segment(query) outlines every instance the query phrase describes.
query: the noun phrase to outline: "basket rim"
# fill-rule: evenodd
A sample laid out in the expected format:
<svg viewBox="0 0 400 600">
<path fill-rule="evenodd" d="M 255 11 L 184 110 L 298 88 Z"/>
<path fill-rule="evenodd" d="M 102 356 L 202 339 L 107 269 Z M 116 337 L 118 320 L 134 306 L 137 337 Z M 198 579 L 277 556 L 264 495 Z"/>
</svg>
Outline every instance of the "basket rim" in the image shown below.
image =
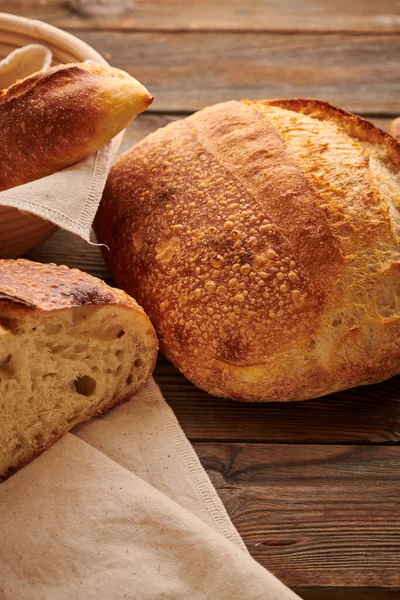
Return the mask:
<svg viewBox="0 0 400 600">
<path fill-rule="evenodd" d="M 39 43 L 48 42 L 62 50 L 73 51 L 78 54 L 77 58 L 84 60 L 90 59 L 103 64 L 108 65 L 107 61 L 93 48 L 85 42 L 73 35 L 45 22 L 36 19 L 32 19 L 7 13 L 0 12 L 0 31 L 19 33 L 28 33 Z"/>
</svg>

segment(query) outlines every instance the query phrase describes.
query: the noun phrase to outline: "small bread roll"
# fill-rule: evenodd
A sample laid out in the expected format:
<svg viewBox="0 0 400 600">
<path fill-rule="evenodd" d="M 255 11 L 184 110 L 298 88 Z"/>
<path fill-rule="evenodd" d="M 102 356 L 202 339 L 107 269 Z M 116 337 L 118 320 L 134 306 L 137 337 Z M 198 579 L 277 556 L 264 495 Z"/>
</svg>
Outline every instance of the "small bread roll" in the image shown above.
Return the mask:
<svg viewBox="0 0 400 600">
<path fill-rule="evenodd" d="M 110 67 L 83 63 L 56 66 L 23 79 L 0 93 L 0 191 L 33 181 L 75 164 L 95 152 L 126 127 L 131 120 L 150 105 L 153 98 L 141 84 L 124 72 Z"/>
<path fill-rule="evenodd" d="M 111 288 L 100 280 L 78 270 L 52 264 L 40 264 L 21 259 L 0 261 L 0 481 L 42 452 L 76 424 L 95 415 L 99 415 L 129 398 L 144 385 L 154 368 L 157 352 L 157 343 L 153 327 L 144 312 L 132 298 L 120 290 Z"/>
<path fill-rule="evenodd" d="M 159 130 L 122 156 L 112 168 L 95 225 L 99 239 L 111 249 L 103 252 L 119 285 L 135 294 L 151 318 L 159 336 L 161 349 L 191 381 L 214 395 L 249 401 L 283 401 L 308 399 L 353 386 L 378 382 L 400 372 L 400 146 L 395 140 L 366 121 L 323 102 L 312 100 L 279 100 L 261 102 L 229 102 L 213 106 Z"/>
</svg>

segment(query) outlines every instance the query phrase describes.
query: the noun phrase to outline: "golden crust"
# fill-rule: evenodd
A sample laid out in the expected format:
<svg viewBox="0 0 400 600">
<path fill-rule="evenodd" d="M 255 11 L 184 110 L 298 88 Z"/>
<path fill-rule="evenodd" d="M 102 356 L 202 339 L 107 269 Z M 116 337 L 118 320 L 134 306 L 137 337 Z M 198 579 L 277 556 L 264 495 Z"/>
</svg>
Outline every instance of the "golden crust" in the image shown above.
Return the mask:
<svg viewBox="0 0 400 600">
<path fill-rule="evenodd" d="M 26 78 L 0 92 L 0 191 L 8 189 L 46 176 L 76 163 L 93 153 L 120 132 L 136 114 L 146 109 L 153 99 L 146 89 L 127 74 L 110 67 L 85 64 L 56 66 Z"/>
<path fill-rule="evenodd" d="M 379 128 L 369 121 L 333 105 L 328 102 L 314 99 L 299 99 L 277 99 L 264 101 L 260 102 L 271 106 L 275 106 L 310 116 L 315 119 L 322 120 L 333 121 L 350 136 L 368 143 L 384 147 L 387 158 L 398 171 L 400 163 L 400 143 L 395 138 Z M 256 104 L 256 102 L 250 101 L 243 101 L 249 105 Z"/>
<path fill-rule="evenodd" d="M 52 263 L 48 264 L 43 264 L 23 259 L 12 260 L 0 259 L 0 308 L 21 309 L 33 309 L 43 311 L 50 311 L 86 305 L 119 304 L 132 307 L 144 315 L 144 312 L 134 299 L 121 290 L 112 288 L 99 279 L 77 269 L 71 269 L 64 265 L 58 266 Z"/>
<path fill-rule="evenodd" d="M 171 124 L 153 134 L 122 156 L 112 169 L 96 221 L 97 237 L 111 249 L 103 252 L 118 283 L 129 292 L 132 288 L 155 325 L 163 352 L 196 384 L 213 394 L 241 400 L 302 400 L 356 385 L 378 381 L 400 372 L 400 287 L 399 216 L 398 144 L 368 122 L 322 102 L 307 100 L 262 101 L 229 102 L 207 108 L 186 119 Z"/>
</svg>

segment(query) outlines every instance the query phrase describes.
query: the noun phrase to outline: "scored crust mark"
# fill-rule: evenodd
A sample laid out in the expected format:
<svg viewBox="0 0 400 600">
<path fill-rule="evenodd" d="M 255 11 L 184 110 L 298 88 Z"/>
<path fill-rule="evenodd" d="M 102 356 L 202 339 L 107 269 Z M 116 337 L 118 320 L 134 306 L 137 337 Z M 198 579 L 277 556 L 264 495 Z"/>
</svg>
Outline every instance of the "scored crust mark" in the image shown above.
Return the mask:
<svg viewBox="0 0 400 600">
<path fill-rule="evenodd" d="M 331 228 L 337 236 L 345 255 L 354 253 L 355 248 L 369 239 L 373 227 L 377 237 L 382 238 L 385 232 L 389 243 L 392 235 L 392 218 L 396 218 L 396 213 L 390 214 L 390 202 L 396 203 L 397 192 L 392 193 L 387 187 L 387 183 L 395 177 L 388 168 L 387 145 L 372 145 L 370 139 L 363 139 L 361 135 L 351 136 L 348 131 L 350 122 L 353 130 L 353 120 L 358 124 L 358 118 L 351 115 L 343 116 L 344 111 L 328 106 L 321 102 L 303 101 L 246 101 L 246 104 L 258 112 L 279 131 L 285 143 L 288 153 L 295 158 L 300 169 L 316 191 L 316 199 L 320 207 L 324 209 Z M 360 228 L 356 224 L 364 219 L 371 221 L 369 228 Z M 364 134 L 375 127 L 371 123 Z M 385 141 L 385 133 L 376 135 Z M 299 110 L 291 110 L 292 104 Z M 319 117 L 314 116 L 315 111 Z"/>
<path fill-rule="evenodd" d="M 190 356 L 197 341 L 208 360 L 218 356 L 235 364 L 253 364 L 289 341 L 316 317 L 323 291 L 298 258 L 288 237 L 255 198 L 221 160 L 219 152 L 199 143 L 198 132 L 191 119 L 178 123 L 181 144 L 171 149 L 176 133 L 175 128 L 165 128 L 142 145 L 143 156 L 134 159 L 136 188 L 134 204 L 128 194 L 119 194 L 119 202 L 111 222 L 104 223 L 110 232 L 114 231 L 127 249 L 129 258 L 117 255 L 114 273 L 118 282 L 129 291 L 137 288 L 139 300 L 158 326 L 161 345 L 174 362 L 191 362 Z M 196 157 L 193 176 L 187 175 L 186 152 Z M 129 177 L 133 164 L 125 154 L 124 176 Z M 157 173 L 163 185 L 151 185 L 152 173 Z M 112 172 L 102 205 L 107 202 L 107 192 L 113 181 Z M 104 241 L 109 245 L 116 241 L 111 235 Z M 158 142 L 155 150 L 150 141 Z M 164 335 L 169 347 L 164 346 Z M 134 276 L 140 272 L 140 281 Z"/>
<path fill-rule="evenodd" d="M 332 228 L 340 240 L 343 253 L 346 257 L 346 267 L 336 287 L 341 293 L 344 303 L 349 306 L 346 322 L 364 324 L 363 307 L 375 303 L 380 313 L 383 275 L 397 255 L 396 248 L 400 231 L 400 204 L 398 190 L 400 180 L 387 153 L 386 135 L 379 131 L 367 136 L 374 128 L 372 124 L 366 125 L 360 135 L 361 127 L 358 118 L 321 102 L 303 101 L 282 101 L 284 108 L 280 108 L 281 101 L 255 102 L 250 105 L 262 113 L 282 134 L 288 150 L 296 159 L 305 176 L 309 178 L 318 193 L 319 200 L 324 207 Z M 381 143 L 371 144 L 371 137 L 380 139 Z M 332 322 L 344 321 L 340 316 L 332 317 Z M 373 251 L 379 247 L 387 249 L 385 253 Z M 356 122 L 358 131 L 353 131 Z M 347 133 L 351 128 L 354 135 Z M 312 142 L 313 153 L 309 151 Z M 297 111 L 291 110 L 293 104 Z"/>
<path fill-rule="evenodd" d="M 317 286 L 322 286 L 334 278 L 343 262 L 338 239 L 334 235 L 324 212 L 320 207 L 315 191 L 285 147 L 284 141 L 278 130 L 269 124 L 265 118 L 242 103 L 233 101 L 204 110 L 192 117 L 200 141 L 215 156 L 218 161 L 236 177 L 257 202 L 259 212 L 268 216 L 275 227 L 288 241 L 292 251 L 313 279 Z M 218 116 L 218 124 L 215 123 L 215 112 Z"/>
<path fill-rule="evenodd" d="M 58 65 L 44 71 L 39 72 L 16 82 L 8 88 L 0 91 L 0 105 L 10 103 L 14 103 L 19 98 L 24 95 L 35 89 L 39 85 L 44 86 L 47 90 L 49 85 L 52 87 L 57 86 L 63 81 L 72 81 L 81 71 L 81 67 L 76 65 Z"/>
<path fill-rule="evenodd" d="M 312 99 L 273 99 L 275 100 L 260 101 L 260 104 L 280 107 L 285 109 L 307 115 L 318 120 L 330 120 L 335 123 L 349 135 L 354 138 L 367 143 L 382 146 L 386 149 L 387 156 L 383 155 L 383 158 L 387 158 L 397 169 L 400 167 L 400 145 L 399 141 L 369 121 L 359 116 L 333 105 L 328 102 Z M 245 103 L 251 105 L 252 101 L 245 101 Z"/>
</svg>

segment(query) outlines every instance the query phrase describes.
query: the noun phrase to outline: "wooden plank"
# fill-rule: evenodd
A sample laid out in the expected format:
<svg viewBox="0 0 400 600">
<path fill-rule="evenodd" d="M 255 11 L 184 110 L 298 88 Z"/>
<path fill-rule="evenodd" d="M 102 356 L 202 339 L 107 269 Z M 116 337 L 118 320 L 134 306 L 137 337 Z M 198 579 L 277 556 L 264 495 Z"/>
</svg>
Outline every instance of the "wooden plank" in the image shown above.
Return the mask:
<svg viewBox="0 0 400 600">
<path fill-rule="evenodd" d="M 126 70 L 146 85 L 156 98 L 152 106 L 154 111 L 168 111 L 195 110 L 207 105 L 231 99 L 277 97 L 313 97 L 325 99 L 355 112 L 400 113 L 400 71 L 398 58 L 400 51 L 400 35 L 333 35 L 237 33 L 136 33 L 109 31 L 75 31 L 78 36 L 103 53 L 113 65 Z"/>
<path fill-rule="evenodd" d="M 151 110 L 165 111 L 195 110 L 204 106 L 233 98 L 314 97 L 325 99 L 356 112 L 400 113 L 400 73 L 398 59 L 400 48 L 400 35 L 313 34 L 211 33 L 128 32 L 72 30 L 76 34 L 102 53 L 115 66 L 125 69 L 144 83 L 156 97 Z"/>
<path fill-rule="evenodd" d="M 292 589 L 304 600 L 400 600 L 400 589 L 387 589 L 379 587 L 358 588 L 352 587 L 348 587 L 344 588 L 319 586 L 320 587 L 299 587 L 293 586 Z"/>
<path fill-rule="evenodd" d="M 349 2 L 345 0 L 256 0 L 245 2 L 241 0 L 208 0 L 201 2 L 188 2 L 184 0 L 123 0 L 98 3 L 90 3 L 82 1 L 75 0 L 75 6 L 81 6 L 81 10 L 74 10 L 71 3 L 64 0 L 2 0 L 1 7 L 3 11 L 44 20 L 64 28 L 96 28 L 180 30 L 244 30 L 285 31 L 292 30 L 323 31 L 378 31 L 387 32 L 400 30 L 400 19 L 397 0 L 368 1 L 356 0 Z M 118 14 L 121 7 L 127 9 L 122 18 Z"/>
<path fill-rule="evenodd" d="M 99 245 L 90 245 L 80 238 L 66 231 L 59 230 L 48 240 L 31 252 L 26 255 L 26 258 L 40 262 L 47 263 L 53 262 L 57 264 L 65 264 L 72 268 L 78 268 L 104 280 L 108 283 L 112 283 L 112 279 L 109 271 L 102 257 L 101 251 Z"/>
<path fill-rule="evenodd" d="M 310 443 L 354 443 L 363 444 L 370 443 L 379 444 L 398 443 L 400 439 L 400 376 L 377 385 L 356 388 L 327 396 L 320 399 L 295 403 L 240 403 L 213 397 L 193 385 L 181 375 L 179 371 L 161 356 L 154 374 L 165 398 L 173 409 L 187 436 L 192 441 L 201 440 Z"/>
<path fill-rule="evenodd" d="M 235 524 L 254 558 L 287 584 L 298 589 L 319 586 L 338 588 L 354 587 L 358 588 L 375 586 L 393 590 L 400 589 L 400 486 L 398 473 L 400 468 L 400 447 L 313 446 L 195 443 L 194 447 Z"/>
<path fill-rule="evenodd" d="M 379 587 L 370 587 L 366 588 L 358 587 L 348 587 L 344 588 L 319 586 L 320 587 L 302 587 L 292 586 L 292 589 L 304 600 L 400 600 L 400 588 L 391 589 L 387 589 Z"/>
</svg>

